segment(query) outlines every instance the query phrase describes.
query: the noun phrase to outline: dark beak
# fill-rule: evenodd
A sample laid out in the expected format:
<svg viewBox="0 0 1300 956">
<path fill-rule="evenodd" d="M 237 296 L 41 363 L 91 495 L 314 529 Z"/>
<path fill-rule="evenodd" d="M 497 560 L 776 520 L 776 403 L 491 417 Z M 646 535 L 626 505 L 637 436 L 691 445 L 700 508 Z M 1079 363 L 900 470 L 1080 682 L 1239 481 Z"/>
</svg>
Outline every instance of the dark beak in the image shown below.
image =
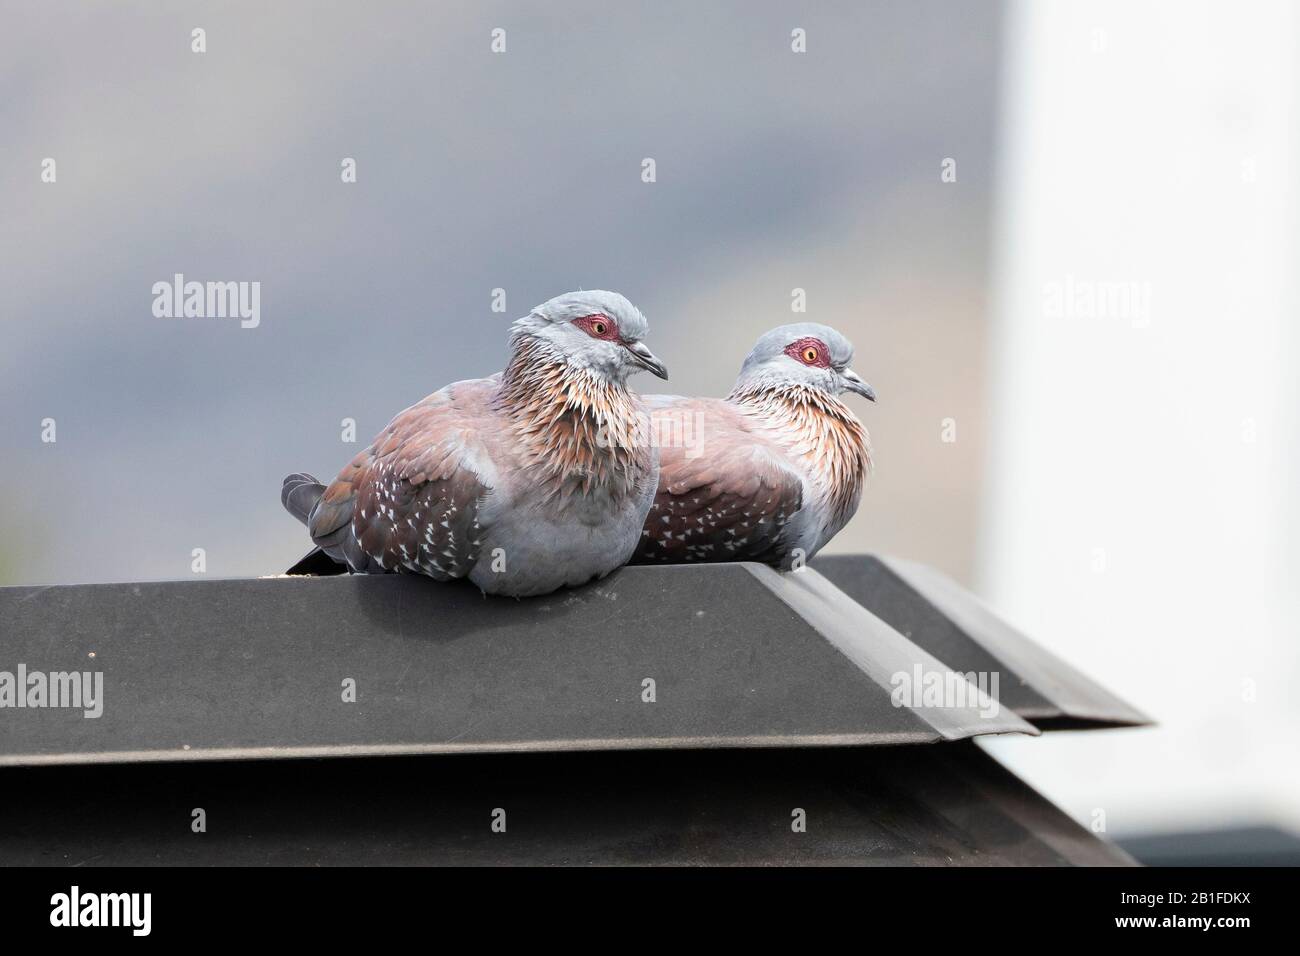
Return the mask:
<svg viewBox="0 0 1300 956">
<path fill-rule="evenodd" d="M 666 366 L 641 342 L 632 342 L 624 344 L 638 366 L 665 380 L 669 377 Z"/>
<path fill-rule="evenodd" d="M 872 402 L 876 402 L 876 394 L 873 388 L 862 379 L 851 369 L 846 368 L 839 373 L 846 389 L 862 396 Z"/>
</svg>

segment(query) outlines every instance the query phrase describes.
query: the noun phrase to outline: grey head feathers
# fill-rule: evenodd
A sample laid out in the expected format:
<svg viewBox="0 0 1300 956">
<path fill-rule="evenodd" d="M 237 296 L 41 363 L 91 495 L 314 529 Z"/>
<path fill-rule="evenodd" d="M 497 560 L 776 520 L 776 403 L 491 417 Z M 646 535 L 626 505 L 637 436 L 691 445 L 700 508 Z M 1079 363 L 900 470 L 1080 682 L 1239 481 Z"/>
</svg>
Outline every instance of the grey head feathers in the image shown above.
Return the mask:
<svg viewBox="0 0 1300 956">
<path fill-rule="evenodd" d="M 600 290 L 567 292 L 537 306 L 513 324 L 510 342 L 517 347 L 523 338 L 544 346 L 555 358 L 612 382 L 623 384 L 629 375 L 639 370 L 648 370 L 662 378 L 667 378 L 666 368 L 642 342 L 648 331 L 648 323 L 644 315 L 627 299 L 618 293 Z"/>
<path fill-rule="evenodd" d="M 745 360 L 732 393 L 785 387 L 804 386 L 837 395 L 849 390 L 875 402 L 875 391 L 850 368 L 854 355 L 853 343 L 835 329 L 819 323 L 803 322 L 780 326 L 762 334 Z"/>
</svg>

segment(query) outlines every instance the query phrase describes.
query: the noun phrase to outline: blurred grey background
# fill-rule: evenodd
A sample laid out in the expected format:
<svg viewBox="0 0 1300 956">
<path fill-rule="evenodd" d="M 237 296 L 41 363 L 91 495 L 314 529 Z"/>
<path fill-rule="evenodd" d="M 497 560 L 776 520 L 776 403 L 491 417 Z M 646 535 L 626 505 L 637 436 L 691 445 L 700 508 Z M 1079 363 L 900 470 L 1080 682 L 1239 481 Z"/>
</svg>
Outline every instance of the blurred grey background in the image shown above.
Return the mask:
<svg viewBox="0 0 1300 956">
<path fill-rule="evenodd" d="M 936 564 L 982 594 L 1000 613 L 1159 720 L 1151 730 L 993 741 L 988 748 L 1085 824 L 1110 835 L 1300 824 L 1300 495 L 1300 325 L 1300 125 L 1300 10 L 1291 0 L 1134 0 L 963 2 L 460 3 L 0 2 L 0 585 L 191 578 L 192 549 L 205 548 L 210 577 L 279 573 L 307 550 L 306 534 L 278 505 L 280 478 L 300 469 L 328 478 L 400 409 L 448 382 L 501 368 L 507 323 L 547 297 L 578 287 L 618 289 L 644 309 L 674 392 L 723 395 L 754 338 L 770 327 L 803 317 L 837 326 L 857 344 L 856 367 L 879 391 L 878 406 L 849 398 L 874 437 L 877 465 L 858 515 L 830 548 L 892 553 Z M 178 272 L 195 281 L 260 281 L 262 320 L 154 318 L 152 286 Z M 1142 290 L 1141 307 L 1068 299 L 1115 285 Z M 340 441 L 342 419 L 356 419 L 358 445 Z M 358 182 L 340 182 L 343 158 L 356 158 Z M 206 29 L 207 53 L 190 52 L 193 28 Z M 806 289 L 807 314 L 791 314 L 794 288 Z M 492 29 L 506 30 L 506 53 L 490 52 Z M 41 182 L 43 159 L 57 160 L 57 183 Z M 507 291 L 506 314 L 491 311 L 494 288 Z M 793 29 L 806 30 L 807 53 L 791 51 Z M 655 159 L 657 182 L 642 182 L 642 159 Z M 42 420 L 53 418 L 58 441 L 42 443 Z"/>
<path fill-rule="evenodd" d="M 834 324 L 856 343 L 856 366 L 881 395 L 878 407 L 850 397 L 874 438 L 879 463 L 863 509 L 835 547 L 905 552 L 969 577 L 977 495 L 991 151 L 994 129 L 999 9 L 993 3 L 806 3 L 502 4 L 156 3 L 4 3 L 0 41 L 0 308 L 1 584 L 188 578 L 193 548 L 205 548 L 209 576 L 282 572 L 309 545 L 304 532 L 278 505 L 280 478 L 301 469 L 329 478 L 399 410 L 449 382 L 502 368 L 508 322 L 553 295 L 579 287 L 617 289 L 650 317 L 650 344 L 671 366 L 671 382 L 634 378 L 640 390 L 723 395 L 760 332 L 801 318 Z M 261 327 L 242 330 L 235 319 L 155 319 L 151 286 L 180 272 L 188 279 L 261 281 Z M 940 444 L 940 419 L 957 417 L 963 441 Z M 356 419 L 358 445 L 341 443 L 341 419 Z M 940 183 L 941 162 L 958 159 L 958 183 Z M 791 314 L 792 288 L 806 289 L 807 314 Z M 191 53 L 191 28 L 206 29 L 207 53 Z M 357 183 L 341 182 L 342 158 L 356 158 Z M 40 181 L 43 158 L 57 160 L 57 183 Z M 808 53 L 791 52 L 792 29 L 805 29 Z M 492 289 L 506 290 L 507 313 L 491 312 Z M 506 30 L 506 53 L 492 54 L 490 32 Z M 44 418 L 56 419 L 56 443 L 40 441 Z M 643 158 L 656 160 L 657 182 L 641 181 Z"/>
</svg>

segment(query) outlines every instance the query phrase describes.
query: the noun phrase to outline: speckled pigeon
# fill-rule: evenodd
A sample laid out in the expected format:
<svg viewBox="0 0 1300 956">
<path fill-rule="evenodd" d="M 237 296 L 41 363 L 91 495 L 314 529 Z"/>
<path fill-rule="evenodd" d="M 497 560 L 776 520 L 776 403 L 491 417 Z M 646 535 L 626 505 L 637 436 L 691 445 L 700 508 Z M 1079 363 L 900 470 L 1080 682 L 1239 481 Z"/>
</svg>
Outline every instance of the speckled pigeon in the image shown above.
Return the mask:
<svg viewBox="0 0 1300 956">
<path fill-rule="evenodd" d="M 442 580 L 467 577 L 485 592 L 519 596 L 540 594 L 602 576 L 627 561 L 634 550 L 657 484 L 657 451 L 647 442 L 619 441 L 610 437 L 634 434 L 634 422 L 647 416 L 640 399 L 625 386 L 629 375 L 642 368 L 666 379 L 665 367 L 641 341 L 648 329 L 644 316 L 623 296 L 602 290 L 564 294 L 539 306 L 512 326 L 508 367 L 489 378 L 454 382 L 397 415 L 367 449 L 356 456 L 327 488 L 307 474 L 285 478 L 281 498 L 287 510 L 306 524 L 313 540 L 330 557 L 361 573 L 416 572 Z"/>
<path fill-rule="evenodd" d="M 762 335 L 747 358 L 727 399 L 645 396 L 652 413 L 655 440 L 660 446 L 660 484 L 632 562 L 643 564 L 752 560 L 787 568 L 816 554 L 855 514 L 871 463 L 870 436 L 838 395 L 849 390 L 875 402 L 875 392 L 850 367 L 853 345 L 836 330 L 813 322 L 781 326 Z"/>
</svg>

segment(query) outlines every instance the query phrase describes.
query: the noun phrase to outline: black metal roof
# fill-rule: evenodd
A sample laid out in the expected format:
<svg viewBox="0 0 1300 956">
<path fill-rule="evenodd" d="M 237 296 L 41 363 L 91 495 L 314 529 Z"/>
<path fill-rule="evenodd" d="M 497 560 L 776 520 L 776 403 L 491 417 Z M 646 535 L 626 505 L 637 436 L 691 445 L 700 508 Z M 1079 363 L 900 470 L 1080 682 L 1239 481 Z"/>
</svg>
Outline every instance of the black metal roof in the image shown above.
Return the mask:
<svg viewBox="0 0 1300 956">
<path fill-rule="evenodd" d="M 49 767 L 0 769 L 0 861 L 10 865 L 367 865 L 415 864 L 644 865 L 774 864 L 979 865 L 1123 865 L 1131 859 L 1074 822 L 968 741 L 941 746 L 495 755 Z M 205 811 L 206 833 L 190 832 L 194 807 Z M 505 833 L 491 827 L 497 809 L 504 813 Z M 793 827 L 796 810 L 805 815 L 802 833 Z"/>
<path fill-rule="evenodd" d="M 104 715 L 90 720 L 74 710 L 15 709 L 0 714 L 0 765 L 417 753 L 809 746 L 916 743 L 1008 732 L 1038 732 L 1005 706 L 992 715 L 973 706 L 894 706 L 889 675 L 916 667 L 948 673 L 948 668 L 812 571 L 782 575 L 762 565 L 725 565 L 626 568 L 588 587 L 527 600 L 486 598 L 469 584 L 442 584 L 410 575 L 273 578 L 0 589 L 0 618 L 6 633 L 0 670 L 103 671 Z M 346 679 L 356 683 L 356 702 L 341 699 Z M 654 680 L 654 703 L 643 701 L 645 679 Z"/>
</svg>

